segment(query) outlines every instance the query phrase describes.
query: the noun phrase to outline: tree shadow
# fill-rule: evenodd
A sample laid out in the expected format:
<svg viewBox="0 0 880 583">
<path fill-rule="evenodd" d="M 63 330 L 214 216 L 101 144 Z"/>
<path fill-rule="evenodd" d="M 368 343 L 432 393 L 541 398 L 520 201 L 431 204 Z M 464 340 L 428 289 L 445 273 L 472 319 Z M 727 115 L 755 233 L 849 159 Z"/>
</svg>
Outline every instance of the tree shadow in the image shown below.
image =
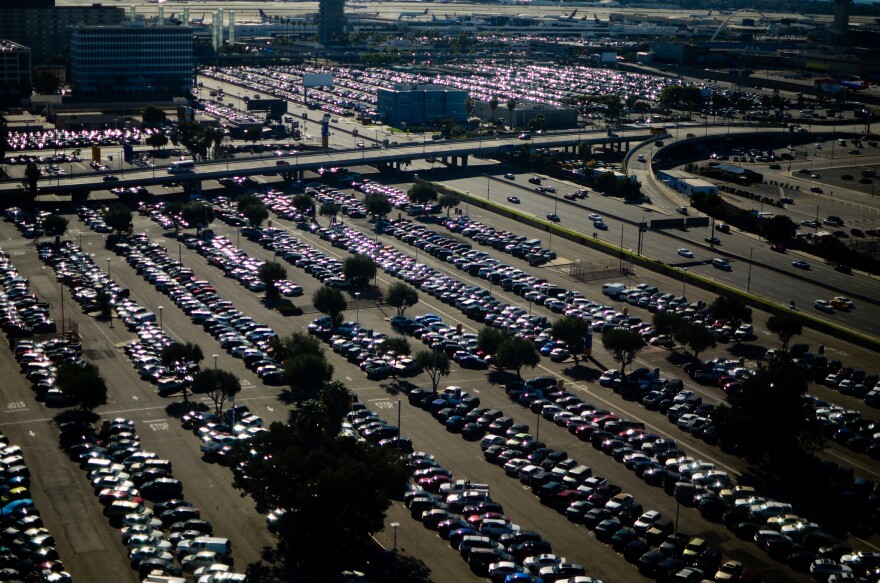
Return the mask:
<svg viewBox="0 0 880 583">
<path fill-rule="evenodd" d="M 668 355 L 666 360 L 671 364 L 678 367 L 681 367 L 688 363 L 693 362 L 693 356 L 685 352 L 676 350 L 671 350 Z"/>
<path fill-rule="evenodd" d="M 767 351 L 767 348 L 759 345 L 751 344 L 735 343 L 728 347 L 727 350 L 730 354 L 736 357 L 743 357 L 752 360 L 759 360 L 763 358 Z"/>
<path fill-rule="evenodd" d="M 280 391 L 278 395 L 278 399 L 282 404 L 290 406 L 295 404 L 299 402 L 299 399 L 295 393 L 289 389 L 285 389 Z"/>
<path fill-rule="evenodd" d="M 250 563 L 244 568 L 244 573 L 247 577 L 247 582 L 258 583 L 280 583 L 290 581 L 298 580 L 298 575 L 293 570 L 285 559 L 284 554 L 276 548 L 265 546 L 262 550 L 261 556 L 262 560 Z"/>
<path fill-rule="evenodd" d="M 189 402 L 183 401 L 175 401 L 177 402 L 169 403 L 165 408 L 165 412 L 171 417 L 179 419 L 188 413 L 197 410 L 202 411 L 207 410 L 207 406 L 203 403 L 190 401 Z"/>
<path fill-rule="evenodd" d="M 572 361 L 563 369 L 563 373 L 568 377 L 575 381 L 595 382 L 601 376 L 602 372 L 601 370 L 587 366 L 586 367 L 583 360 L 576 364 Z"/>
<path fill-rule="evenodd" d="M 60 425 L 66 423 L 94 424 L 100 419 L 100 415 L 92 411 L 88 411 L 77 408 L 72 408 L 60 412 L 53 416 L 53 419 L 56 425 Z"/>
<path fill-rule="evenodd" d="M 419 386 L 409 381 L 405 380 L 401 380 L 399 379 L 396 384 L 399 391 L 401 391 L 407 394 L 411 393 L 414 389 L 420 388 Z"/>
<path fill-rule="evenodd" d="M 394 396 L 399 395 L 401 391 L 400 383 L 392 381 L 388 382 L 380 383 L 379 386 L 385 390 L 388 395 Z"/>
<path fill-rule="evenodd" d="M 491 384 L 503 386 L 513 382 L 522 381 L 523 378 L 509 371 L 496 369 L 491 371 L 487 376 L 487 378 Z"/>
</svg>

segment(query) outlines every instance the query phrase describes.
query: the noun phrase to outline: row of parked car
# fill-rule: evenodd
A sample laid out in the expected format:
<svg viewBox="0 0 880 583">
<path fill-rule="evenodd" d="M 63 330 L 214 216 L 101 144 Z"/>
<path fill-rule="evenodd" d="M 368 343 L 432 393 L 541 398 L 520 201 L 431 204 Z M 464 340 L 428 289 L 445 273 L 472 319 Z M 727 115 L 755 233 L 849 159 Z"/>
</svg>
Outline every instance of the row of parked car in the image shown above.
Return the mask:
<svg viewBox="0 0 880 583">
<path fill-rule="evenodd" d="M 28 336 L 35 333 L 41 334 L 55 332 L 56 324 L 50 315 L 48 304 L 39 301 L 29 288 L 29 281 L 21 276 L 11 261 L 8 254 L 0 249 L 0 283 L 3 287 L 0 291 L 0 324 L 4 333 L 12 337 Z"/>
<path fill-rule="evenodd" d="M 707 544 L 705 540 L 681 534 L 673 535 L 674 524 L 656 511 L 645 511 L 635 498 L 604 478 L 593 476 L 590 467 L 579 463 L 561 450 L 549 448 L 530 434 L 528 426 L 516 423 L 499 409 L 479 408 L 479 401 L 457 387 L 451 387 L 436 396 L 420 388 L 409 392 L 410 402 L 428 411 L 450 431 L 460 433 L 468 440 L 488 433 L 480 442 L 486 461 L 502 467 L 508 477 L 518 479 L 533 491 L 542 503 L 565 515 L 573 522 L 585 525 L 594 532 L 598 540 L 611 545 L 644 574 L 662 581 L 699 581 L 714 574 L 721 565 L 721 553 Z M 448 475 L 427 473 L 418 480 L 419 485 L 428 490 L 446 489 L 455 484 Z M 539 377 L 529 382 L 555 392 L 557 380 L 550 377 Z M 621 462 L 632 466 L 642 460 L 631 451 L 630 457 L 620 456 Z M 725 567 L 742 573 L 741 565 L 732 563 Z"/>
<path fill-rule="evenodd" d="M 36 583 L 72 583 L 72 579 L 61 560 L 55 547 L 56 541 L 44 524 L 30 494 L 31 473 L 24 460 L 22 447 L 11 444 L 7 436 L 0 433 L 0 525 L 2 529 L 0 552 L 0 581 L 28 581 Z"/>
<path fill-rule="evenodd" d="M 854 556 L 863 557 L 866 553 L 854 553 L 852 548 L 808 519 L 795 513 L 791 505 L 758 495 L 752 487 L 735 485 L 729 475 L 716 469 L 712 463 L 687 457 L 674 441 L 647 432 L 640 424 L 621 419 L 610 411 L 585 402 L 578 396 L 554 390 L 555 379 L 538 377 L 525 383 L 515 383 L 507 387 L 510 398 L 542 416 L 548 409 L 546 418 L 555 420 L 581 439 L 589 439 L 594 447 L 619 461 L 650 485 L 662 488 L 684 505 L 697 508 L 706 520 L 723 523 L 740 538 L 752 538 L 775 559 L 787 563 L 796 570 L 813 572 L 814 562 L 818 571 L 830 574 L 835 568 L 832 563 L 850 568 Z M 872 483 L 864 481 L 853 481 L 850 474 L 848 491 L 840 493 L 852 501 L 880 499 Z M 701 404 L 690 391 L 679 391 L 669 402 L 670 419 L 682 420 L 681 410 Z M 810 480 L 831 480 L 830 467 L 812 468 Z M 566 419 L 560 417 L 555 407 L 560 407 L 575 415 Z M 845 472 L 833 472 L 833 479 L 840 481 Z M 693 432 L 693 426 L 678 424 L 682 429 Z M 680 387 L 679 382 L 669 381 L 666 386 Z M 861 561 L 860 568 L 869 563 Z"/>
<path fill-rule="evenodd" d="M 562 557 L 552 554 L 552 547 L 538 532 L 524 530 L 504 513 L 503 506 L 491 499 L 488 485 L 472 483 L 468 480 L 455 480 L 451 472 L 440 466 L 432 455 L 420 451 L 410 453 L 408 458 L 413 480 L 404 496 L 404 503 L 413 518 L 420 521 L 426 528 L 435 531 L 457 551 L 475 574 L 487 578 L 496 583 L 533 582 L 600 583 L 597 579 L 586 576 L 586 568 L 582 565 L 568 562 Z M 376 425 L 387 426 L 378 414 L 357 403 L 347 417 L 346 430 L 353 436 L 368 440 Z"/>
<path fill-rule="evenodd" d="M 172 476 L 172 462 L 159 458 L 156 453 L 143 450 L 133 421 L 123 418 L 103 421 L 99 432 L 92 425 L 82 422 L 66 422 L 59 425 L 61 444 L 68 454 L 85 471 L 111 525 L 120 529 L 122 543 L 126 546 L 132 568 L 137 570 L 142 581 L 154 576 L 179 577 L 185 573 L 191 574 L 197 583 L 218 583 L 222 581 L 244 581 L 245 577 L 238 575 L 231 578 L 231 544 L 229 539 L 214 537 L 212 523 L 202 518 L 198 509 L 182 498 L 183 484 Z"/>
<path fill-rule="evenodd" d="M 231 301 L 222 298 L 208 282 L 197 278 L 192 271 L 177 260 L 170 257 L 165 248 L 141 234 L 128 236 L 114 241 L 111 247 L 160 291 L 168 296 L 195 324 L 199 324 L 216 339 L 221 347 L 237 358 L 241 358 L 247 367 L 256 372 L 266 385 L 278 385 L 284 383 L 282 366 L 268 355 L 270 341 L 278 335 L 267 325 L 257 322 L 236 309 Z"/>
</svg>

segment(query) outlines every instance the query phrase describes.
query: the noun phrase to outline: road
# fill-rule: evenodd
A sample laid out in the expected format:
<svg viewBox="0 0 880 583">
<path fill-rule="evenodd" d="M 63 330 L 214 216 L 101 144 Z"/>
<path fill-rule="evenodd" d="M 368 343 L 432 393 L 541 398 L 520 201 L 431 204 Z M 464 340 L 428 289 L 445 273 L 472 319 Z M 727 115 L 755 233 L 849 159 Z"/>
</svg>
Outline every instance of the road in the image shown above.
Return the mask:
<svg viewBox="0 0 880 583">
<path fill-rule="evenodd" d="M 797 307 L 813 316 L 858 329 L 876 336 L 880 335 L 880 305 L 866 301 L 857 302 L 858 308 L 850 313 L 840 312 L 827 316 L 813 309 L 813 302 L 818 298 L 828 299 L 837 295 L 856 294 L 877 300 L 877 282 L 871 274 L 843 274 L 824 264 L 820 259 L 795 252 L 781 253 L 771 251 L 767 242 L 735 228 L 728 234 L 714 231 L 721 240 L 721 245 L 711 246 L 703 240 L 712 235 L 711 227 L 687 230 L 650 231 L 645 234 L 642 244 L 642 254 L 681 269 L 682 279 L 695 275 L 737 287 L 782 305 L 794 300 Z M 557 194 L 537 193 L 527 179 L 533 174 L 495 165 L 473 166 L 449 179 L 441 178 L 445 185 L 480 198 L 487 196 L 491 202 L 542 218 L 551 213 L 561 216 L 559 226 L 585 234 L 596 233 L 603 240 L 627 250 L 638 250 L 638 223 L 665 218 L 681 218 L 674 208 L 688 203 L 685 198 L 646 176 L 647 169 L 633 158 L 628 169 L 638 176 L 653 204 L 630 205 L 621 199 L 602 196 L 594 192 L 588 198 L 574 201 L 566 200 L 563 195 L 581 188 L 577 182 L 543 178 L 542 186 L 555 186 Z M 832 204 L 829 200 L 822 200 L 823 216 L 840 213 L 848 222 L 860 212 L 863 227 L 880 225 L 880 207 L 855 192 L 840 193 L 845 195 Z M 711 258 L 732 255 L 732 271 L 726 272 L 712 267 Z M 593 213 L 601 214 L 610 230 L 597 230 L 587 216 Z M 810 193 L 797 193 L 795 201 L 807 206 L 814 195 Z M 792 266 L 792 261 L 806 258 L 812 269 L 805 271 Z M 693 251 L 693 259 L 678 255 L 679 247 Z M 522 203 L 513 204 L 506 201 L 509 195 L 516 195 Z M 514 181 L 503 178 L 508 170 L 515 174 Z M 851 207 L 855 204 L 866 205 L 864 209 Z M 548 240 L 549 236 L 546 232 L 542 238 Z M 700 215 L 692 210 L 690 215 Z"/>
</svg>

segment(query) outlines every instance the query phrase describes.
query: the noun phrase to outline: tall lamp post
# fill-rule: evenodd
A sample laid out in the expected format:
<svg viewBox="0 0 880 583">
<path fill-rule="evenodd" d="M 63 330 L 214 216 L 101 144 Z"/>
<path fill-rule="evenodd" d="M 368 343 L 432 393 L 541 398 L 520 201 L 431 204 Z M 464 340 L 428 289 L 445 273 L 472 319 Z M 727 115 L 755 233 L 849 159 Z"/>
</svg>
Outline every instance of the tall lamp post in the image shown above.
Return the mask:
<svg viewBox="0 0 880 583">
<path fill-rule="evenodd" d="M 359 299 L 361 295 L 361 293 L 359 292 L 355 292 L 356 302 L 356 322 L 359 326 Z"/>
<path fill-rule="evenodd" d="M 396 553 L 397 550 L 397 534 L 400 524 L 396 522 L 393 522 L 389 524 L 392 527 L 393 531 L 393 548 Z"/>
<path fill-rule="evenodd" d="M 752 260 L 754 248 L 750 249 L 749 263 L 749 267 L 747 279 L 747 293 L 750 292 L 750 283 L 751 279 L 752 265 L 753 265 Z"/>
<path fill-rule="evenodd" d="M 683 289 L 682 296 L 685 297 L 686 295 L 686 278 L 688 270 L 689 269 L 685 267 L 684 269 L 683 267 Z"/>
<path fill-rule="evenodd" d="M 164 309 L 162 305 L 158 306 L 159 313 L 160 327 L 160 332 L 164 332 L 163 317 L 163 311 Z"/>
</svg>

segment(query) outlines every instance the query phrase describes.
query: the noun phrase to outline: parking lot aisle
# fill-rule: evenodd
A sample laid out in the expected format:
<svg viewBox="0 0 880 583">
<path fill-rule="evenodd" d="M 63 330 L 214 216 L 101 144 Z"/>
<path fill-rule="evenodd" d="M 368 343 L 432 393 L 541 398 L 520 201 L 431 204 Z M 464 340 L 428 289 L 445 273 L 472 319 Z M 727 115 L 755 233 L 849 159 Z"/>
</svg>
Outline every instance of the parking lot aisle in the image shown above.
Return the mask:
<svg viewBox="0 0 880 583">
<path fill-rule="evenodd" d="M 59 448 L 58 433 L 52 418 L 58 411 L 46 408 L 36 400 L 25 378 L 18 373 L 18 364 L 3 340 L 0 344 L 0 369 L 7 372 L 2 386 L 5 398 L 0 415 L 0 430 L 9 437 L 10 443 L 21 447 L 26 462 L 31 472 L 31 496 L 46 526 L 55 539 L 59 557 L 75 581 L 138 581 L 137 573 L 131 570 L 117 531 L 109 527 L 102 514 L 102 508 L 81 471 Z"/>
<path fill-rule="evenodd" d="M 249 565 L 262 564 L 262 552 L 267 547 L 274 549 L 278 539 L 267 530 L 265 516 L 257 512 L 252 497 L 241 497 L 241 492 L 232 487 L 233 475 L 229 468 L 202 461 L 199 449 L 200 442 L 197 436 L 182 428 L 178 419 L 156 412 L 145 412 L 134 417 L 144 450 L 156 452 L 160 458 L 170 460 L 173 465 L 173 475 L 183 483 L 184 491 L 183 498 L 192 503 L 213 526 L 214 536 L 228 538 L 232 543 L 234 563 L 237 572 L 245 573 Z"/>
<path fill-rule="evenodd" d="M 390 550 L 394 548 L 394 529 L 390 526 L 393 522 L 399 524 L 396 536 L 398 551 L 416 558 L 424 562 L 431 572 L 431 581 L 444 582 L 468 583 L 485 582 L 486 578 L 480 577 L 471 572 L 467 562 L 463 561 L 456 551 L 434 531 L 425 528 L 420 521 L 413 519 L 404 503 L 395 501 L 387 511 L 386 516 L 385 528 L 373 537 L 385 548 Z"/>
</svg>

